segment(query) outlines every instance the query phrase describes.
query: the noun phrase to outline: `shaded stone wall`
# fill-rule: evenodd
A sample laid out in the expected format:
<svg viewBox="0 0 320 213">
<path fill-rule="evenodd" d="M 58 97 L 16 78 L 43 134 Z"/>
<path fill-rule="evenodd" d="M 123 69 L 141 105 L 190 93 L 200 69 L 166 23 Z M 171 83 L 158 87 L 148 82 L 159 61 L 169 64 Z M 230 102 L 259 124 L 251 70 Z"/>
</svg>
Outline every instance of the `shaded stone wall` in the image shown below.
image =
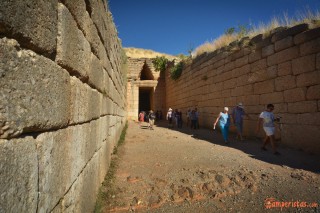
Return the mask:
<svg viewBox="0 0 320 213">
<path fill-rule="evenodd" d="M 98 190 L 108 170 L 111 153 L 119 137 L 126 120 L 126 84 L 122 68 L 122 48 L 107 3 L 100 0 L 49 0 L 45 1 L 29 0 L 5 1 L 1 2 L 0 13 L 0 152 L 0 212 L 89 212 L 93 210 Z"/>
<path fill-rule="evenodd" d="M 281 28 L 274 30 L 270 36 L 266 37 L 259 35 L 250 40 L 245 38 L 213 53 L 200 56 L 184 69 L 182 75 L 178 81 L 172 81 L 167 75 L 166 84 L 167 107 L 182 109 L 184 113 L 190 108 L 198 107 L 200 114 L 200 125 L 212 128 L 212 124 L 224 106 L 233 107 L 239 102 L 244 103 L 246 112 L 252 117 L 245 120 L 244 135 L 254 136 L 259 113 L 265 109 L 266 104 L 271 103 L 275 104 L 275 114 L 282 116 L 282 131 L 276 134 L 281 138 L 282 143 L 288 146 L 320 154 L 320 28 L 315 27 L 311 30 L 309 24 L 302 24 L 288 29 Z"/>
</svg>

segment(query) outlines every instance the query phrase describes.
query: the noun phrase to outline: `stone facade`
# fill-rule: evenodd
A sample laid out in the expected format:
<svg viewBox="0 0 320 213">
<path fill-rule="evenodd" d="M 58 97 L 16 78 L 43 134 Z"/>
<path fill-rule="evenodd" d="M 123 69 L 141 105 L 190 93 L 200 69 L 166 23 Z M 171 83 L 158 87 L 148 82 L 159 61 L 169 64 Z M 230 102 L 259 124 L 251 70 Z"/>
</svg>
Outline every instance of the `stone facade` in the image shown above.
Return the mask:
<svg viewBox="0 0 320 213">
<path fill-rule="evenodd" d="M 239 102 L 243 103 L 251 119 L 245 119 L 244 132 L 246 136 L 254 136 L 259 113 L 265 109 L 267 103 L 275 104 L 275 114 L 282 117 L 281 131 L 277 132 L 277 137 L 281 137 L 281 143 L 291 147 L 320 154 L 320 98 L 320 28 L 309 29 L 308 24 L 303 24 L 277 32 L 265 38 L 260 34 L 251 40 L 249 45 L 242 47 L 240 43 L 237 48 L 227 47 L 209 54 L 205 54 L 198 57 L 188 66 L 184 69 L 182 75 L 177 81 L 173 81 L 167 75 L 166 82 L 166 107 L 181 109 L 185 112 L 190 108 L 197 107 L 200 112 L 200 125 L 212 128 L 212 124 L 220 111 L 226 106 L 233 108 Z"/>
<path fill-rule="evenodd" d="M 0 150 L 0 212 L 92 212 L 95 202 L 98 190 L 108 170 L 111 154 L 127 119 L 126 110 L 126 91 L 125 72 L 122 68 L 122 49 L 112 17 L 105 1 L 92 0 L 63 1 L 51 0 L 47 1 L 25 0 L 10 1 L 4 0 L 0 9 Z"/>
<path fill-rule="evenodd" d="M 127 100 L 128 118 L 130 119 L 137 120 L 139 112 L 142 110 L 147 112 L 150 110 L 156 111 L 161 110 L 163 114 L 165 111 L 165 78 L 164 74 L 157 71 L 156 72 L 152 63 L 152 59 L 144 58 L 135 59 L 130 57 L 128 60 L 128 67 L 127 80 L 128 78 L 127 87 Z M 142 100 L 141 90 L 148 92 L 148 98 Z M 143 107 L 141 101 L 145 102 L 149 102 L 148 107 Z"/>
</svg>

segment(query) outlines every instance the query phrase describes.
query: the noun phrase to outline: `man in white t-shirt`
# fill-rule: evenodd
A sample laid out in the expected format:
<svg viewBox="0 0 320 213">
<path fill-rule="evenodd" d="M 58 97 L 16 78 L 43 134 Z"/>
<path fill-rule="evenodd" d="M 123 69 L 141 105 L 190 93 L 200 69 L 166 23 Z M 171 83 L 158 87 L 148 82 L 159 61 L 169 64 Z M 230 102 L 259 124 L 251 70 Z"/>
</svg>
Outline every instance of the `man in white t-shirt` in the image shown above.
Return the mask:
<svg viewBox="0 0 320 213">
<path fill-rule="evenodd" d="M 276 151 L 275 142 L 275 136 L 274 138 L 275 128 L 274 121 L 276 120 L 272 111 L 274 110 L 274 105 L 272 104 L 268 104 L 266 110 L 260 114 L 257 129 L 257 133 L 259 132 L 261 125 L 262 124 L 263 124 L 263 128 L 266 134 L 266 138 L 264 140 L 263 147 L 262 145 L 261 149 L 267 151 L 266 146 L 270 141 L 272 148 L 272 149 L 275 155 L 279 155 L 280 153 Z"/>
</svg>

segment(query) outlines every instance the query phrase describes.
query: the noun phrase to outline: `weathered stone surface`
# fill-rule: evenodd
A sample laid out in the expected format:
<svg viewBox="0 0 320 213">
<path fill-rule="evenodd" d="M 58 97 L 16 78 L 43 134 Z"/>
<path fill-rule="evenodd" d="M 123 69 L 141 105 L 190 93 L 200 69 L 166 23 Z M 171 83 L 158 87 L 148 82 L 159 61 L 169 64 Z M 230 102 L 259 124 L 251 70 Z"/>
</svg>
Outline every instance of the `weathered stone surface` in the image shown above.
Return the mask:
<svg viewBox="0 0 320 213">
<path fill-rule="evenodd" d="M 84 169 L 77 179 L 75 183 L 73 184 L 68 192 L 63 198 L 59 205 L 55 208 L 53 212 L 93 212 L 95 203 L 99 188 L 100 184 L 99 179 L 99 155 L 95 154 L 88 164 Z"/>
<path fill-rule="evenodd" d="M 295 88 L 293 89 L 292 89 L 284 91 L 284 98 L 285 102 L 295 102 L 302 101 L 306 100 L 306 88 Z"/>
<path fill-rule="evenodd" d="M 260 95 L 260 104 L 265 105 L 265 104 L 274 103 L 282 103 L 284 101 L 283 94 L 282 92 L 274 92 L 272 93 L 264 94 Z"/>
<path fill-rule="evenodd" d="M 316 112 L 314 113 L 309 113 L 299 114 L 297 115 L 297 119 L 299 122 L 299 124 L 310 125 L 315 125 L 320 126 L 320 112 Z"/>
<path fill-rule="evenodd" d="M 259 60 L 251 64 L 250 65 L 251 72 L 253 72 L 264 69 L 267 67 L 267 61 L 266 59 L 263 59 Z"/>
<path fill-rule="evenodd" d="M 232 73 L 232 78 L 235 78 L 248 73 L 250 72 L 250 65 L 248 64 L 239 68 L 233 69 L 231 73 Z"/>
<path fill-rule="evenodd" d="M 292 75 L 285 75 L 287 76 L 282 76 L 275 79 L 275 85 L 276 91 L 281 91 L 294 88 L 296 87 L 296 77 Z"/>
<path fill-rule="evenodd" d="M 92 48 L 93 52 L 97 57 L 103 61 L 108 60 L 107 55 L 102 42 L 99 37 L 98 32 L 86 9 L 86 4 L 84 0 L 62 0 L 62 3 L 65 4 L 75 19 L 79 27 L 89 42 Z"/>
<path fill-rule="evenodd" d="M 100 117 L 102 113 L 102 107 L 103 95 L 96 90 L 95 90 L 91 88 L 87 85 L 83 83 L 78 79 L 74 77 L 71 77 L 71 89 L 70 118 L 70 124 L 82 123 L 87 122 L 91 120 L 96 119 Z M 110 107 L 106 105 L 105 107 Z"/>
<path fill-rule="evenodd" d="M 316 86 L 311 86 L 308 88 L 306 98 L 307 96 L 307 100 L 318 100 L 316 99 L 320 100 L 320 85 L 314 85 Z"/>
<path fill-rule="evenodd" d="M 276 42 L 275 43 L 275 51 L 278 52 L 282 50 L 286 49 L 294 45 L 293 41 L 293 37 L 289 36 L 290 37 L 287 37 Z"/>
<path fill-rule="evenodd" d="M 252 63 L 256 61 L 261 59 L 262 57 L 262 51 L 260 50 L 257 50 L 253 51 L 253 52 L 249 54 L 249 63 Z"/>
<path fill-rule="evenodd" d="M 309 28 L 308 24 L 301 24 L 294 26 L 288 29 L 275 34 L 272 38 L 272 42 L 275 42 L 285 38 L 289 36 L 293 36 L 301 32 L 308 30 Z"/>
<path fill-rule="evenodd" d="M 308 86 L 320 84 L 320 70 L 312 72 L 304 73 L 303 73 L 297 76 L 297 86 L 301 87 L 306 86 Z"/>
<path fill-rule="evenodd" d="M 317 102 L 315 101 L 300 101 L 302 102 L 290 103 L 288 105 L 288 112 L 291 113 L 308 113 L 317 112 Z"/>
<path fill-rule="evenodd" d="M 312 40 L 308 42 L 304 43 L 300 45 L 300 52 L 301 56 L 308 55 L 306 54 L 311 54 L 320 52 L 320 38 L 319 38 Z"/>
<path fill-rule="evenodd" d="M 90 45 L 84 36 L 82 32 L 78 29 L 75 21 L 67 8 L 63 4 L 59 3 L 58 6 L 58 28 L 57 49 L 57 53 L 56 60 L 58 64 L 66 69 L 73 75 L 77 76 L 81 79 L 86 80 L 88 77 L 88 72 L 90 63 L 88 63 L 88 60 L 91 56 L 91 50 Z"/>
<path fill-rule="evenodd" d="M 320 70 L 320 53 L 318 53 L 316 57 L 316 69 Z"/>
<path fill-rule="evenodd" d="M 299 47 L 295 46 L 281 51 L 269 56 L 267 59 L 267 63 L 269 67 L 270 66 L 291 60 L 298 57 L 299 55 Z"/>
<path fill-rule="evenodd" d="M 282 63 L 278 65 L 278 76 L 282 76 L 292 74 L 292 65 L 291 61 L 287 61 L 287 62 Z"/>
<path fill-rule="evenodd" d="M 236 59 L 235 63 L 235 67 L 241 67 L 247 64 L 248 62 L 248 58 L 249 58 L 247 54 L 246 56 L 244 56 L 241 58 Z"/>
<path fill-rule="evenodd" d="M 0 15 L 0 33 L 12 38 L 19 40 L 21 45 L 25 47 L 29 48 L 39 53 L 50 55 L 54 53 L 56 48 L 57 26 L 57 8 L 58 0 L 39 1 L 29 0 L 18 0 L 14 1 L 10 0 L 1 0 Z"/>
<path fill-rule="evenodd" d="M 263 48 L 262 49 L 262 58 L 269 56 L 273 54 L 274 54 L 275 50 L 275 48 L 273 44 L 267 46 Z"/>
<path fill-rule="evenodd" d="M 319 141 L 320 135 L 320 126 L 308 126 L 308 128 L 305 128 L 305 125 L 301 125 L 294 124 L 290 125 L 283 125 L 281 133 L 281 137 L 283 142 L 287 145 L 291 147 L 292 147 L 313 153 L 319 153 L 320 151 L 320 145 Z M 300 142 L 303 141 L 303 143 Z"/>
<path fill-rule="evenodd" d="M 101 127 L 100 119 L 89 123 L 79 125 L 54 132 L 44 133 L 37 137 L 37 147 L 39 154 L 39 189 L 40 193 L 39 200 L 39 212 L 44 211 L 53 209 L 53 208 L 65 194 L 72 185 L 75 182 L 86 165 L 95 153 L 102 145 L 103 141 L 107 141 L 107 132 L 103 130 L 107 127 Z M 89 188 L 90 184 L 87 185 Z"/>
<path fill-rule="evenodd" d="M 20 50 L 18 43 L 14 40 L 4 38 L 0 40 L 0 49 L 4 52 L 0 58 L 0 70 L 2 71 L 0 81 L 0 110 L 1 115 L 0 118 L 2 129 L 0 133 L 0 138 L 6 138 L 15 137 L 24 132 L 37 131 L 41 131 L 54 128 L 59 128 L 67 125 L 69 116 L 70 87 L 69 76 L 67 72 L 48 59 L 38 55 L 31 51 Z"/>
<path fill-rule="evenodd" d="M 320 37 L 320 27 L 313 29 L 303 32 L 299 34 L 294 37 L 294 43 L 297 45 L 313 39 L 319 37 Z"/>
<path fill-rule="evenodd" d="M 1 191 L 0 202 L 0 212 L 36 212 L 37 208 L 38 188 L 38 164 L 35 140 L 31 137 L 26 137 L 22 139 L 0 140 L 0 187 Z"/>
<path fill-rule="evenodd" d="M 105 94 L 106 92 L 106 85 L 107 87 L 105 80 L 105 75 L 109 75 L 104 70 L 102 64 L 101 64 L 99 59 L 93 54 L 91 54 L 90 61 L 90 66 L 88 72 L 88 82 L 92 87 L 97 89 L 100 92 Z"/>
<path fill-rule="evenodd" d="M 250 73 L 247 81 L 250 83 L 253 83 L 275 78 L 277 75 L 277 67 L 268 67 L 270 68 L 260 70 L 253 73 Z"/>
<path fill-rule="evenodd" d="M 313 55 L 310 55 L 298 58 L 293 60 L 292 63 L 292 70 L 294 75 L 295 75 L 306 72 L 314 71 L 316 66 L 316 57 L 313 53 Z"/>
<path fill-rule="evenodd" d="M 275 84 L 273 79 L 269 80 L 257 83 L 254 84 L 254 94 L 259 94 L 270 93 L 274 91 Z"/>
</svg>

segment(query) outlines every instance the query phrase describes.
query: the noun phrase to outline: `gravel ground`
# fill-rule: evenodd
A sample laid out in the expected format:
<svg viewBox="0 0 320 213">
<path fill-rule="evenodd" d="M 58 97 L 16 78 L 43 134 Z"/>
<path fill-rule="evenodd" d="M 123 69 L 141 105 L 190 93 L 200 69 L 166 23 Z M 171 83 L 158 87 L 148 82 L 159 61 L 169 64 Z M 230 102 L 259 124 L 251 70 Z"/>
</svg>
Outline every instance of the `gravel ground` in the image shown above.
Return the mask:
<svg viewBox="0 0 320 213">
<path fill-rule="evenodd" d="M 260 151 L 261 141 L 256 140 L 236 141 L 231 134 L 231 142 L 226 146 L 219 132 L 206 129 L 192 130 L 185 127 L 181 129 L 168 129 L 165 122 L 159 122 L 153 130 L 148 130 L 146 122 L 141 129 L 137 123 L 130 120 L 124 145 L 118 149 L 118 166 L 112 184 L 103 190 L 109 191 L 103 212 L 252 212 L 311 212 L 320 212 L 320 156 L 310 154 L 299 151 L 279 147 L 280 156 L 273 155 L 269 146 L 269 151 Z M 305 205 L 318 205 L 318 207 L 305 207 Z M 282 208 L 278 205 L 288 205 Z"/>
</svg>

